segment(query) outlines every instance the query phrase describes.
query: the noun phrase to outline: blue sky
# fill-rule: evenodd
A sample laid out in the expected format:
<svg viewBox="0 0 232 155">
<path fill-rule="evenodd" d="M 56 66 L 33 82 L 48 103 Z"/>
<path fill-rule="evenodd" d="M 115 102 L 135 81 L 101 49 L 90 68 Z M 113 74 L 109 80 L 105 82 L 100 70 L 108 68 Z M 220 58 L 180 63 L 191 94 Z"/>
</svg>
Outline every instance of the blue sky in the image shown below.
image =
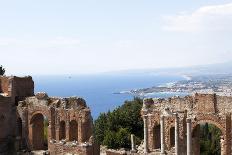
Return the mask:
<svg viewBox="0 0 232 155">
<path fill-rule="evenodd" d="M 188 66 L 221 62 L 226 61 L 230 61 L 232 56 L 232 49 L 230 41 L 232 40 L 232 2 L 228 0 L 178 0 L 172 1 L 164 0 L 160 1 L 156 0 L 82 0 L 33 0 L 20 0 L 10 1 L 0 0 L 0 62 L 7 70 L 9 74 L 77 74 L 102 72 L 120 70 L 150 68 L 175 67 Z"/>
</svg>

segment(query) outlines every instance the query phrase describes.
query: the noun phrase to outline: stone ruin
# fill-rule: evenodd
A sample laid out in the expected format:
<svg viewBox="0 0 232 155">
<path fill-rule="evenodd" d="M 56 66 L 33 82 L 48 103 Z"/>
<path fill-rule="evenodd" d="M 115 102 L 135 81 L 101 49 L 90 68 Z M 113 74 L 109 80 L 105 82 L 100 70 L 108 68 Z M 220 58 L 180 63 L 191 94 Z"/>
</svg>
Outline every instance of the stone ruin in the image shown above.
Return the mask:
<svg viewBox="0 0 232 155">
<path fill-rule="evenodd" d="M 143 107 L 141 111 L 142 116 L 144 121 L 144 154 L 161 154 L 194 155 L 200 155 L 200 149 L 199 138 L 200 134 L 199 130 L 202 123 L 209 123 L 214 125 L 220 129 L 222 134 L 220 144 L 221 142 L 221 155 L 231 155 L 231 123 L 232 101 L 232 97 L 220 96 L 213 94 L 197 94 L 197 93 L 192 96 L 180 97 L 175 97 L 167 99 L 144 99 Z"/>
<path fill-rule="evenodd" d="M 50 97 L 45 93 L 38 93 L 34 96 L 34 83 L 31 76 L 21 78 L 13 76 L 9 77 L 4 76 L 0 76 L 0 154 L 3 155 L 14 154 L 17 152 L 30 152 L 36 150 L 47 150 L 47 154 L 56 155 L 70 154 L 87 155 L 99 155 L 99 146 L 95 143 L 93 135 L 93 123 L 90 110 L 83 99 L 75 97 L 65 98 Z"/>
<path fill-rule="evenodd" d="M 46 154 L 57 155 L 69 154 L 88 155 L 99 155 L 99 146 L 95 143 L 93 133 L 93 124 L 90 110 L 83 99 L 74 97 L 66 98 L 48 97 L 47 93 L 38 93 L 34 96 L 34 83 L 31 77 L 0 76 L 0 155 L 14 154 L 17 152 L 30 152 L 36 150 L 47 150 Z M 231 141 L 231 125 L 232 97 L 220 96 L 213 94 L 196 94 L 192 96 L 180 97 L 175 97 L 167 99 L 144 99 L 143 107 L 141 111 L 141 115 L 144 121 L 144 133 L 143 152 L 136 152 L 135 148 L 130 153 L 122 152 L 107 151 L 109 155 L 120 154 L 165 154 L 169 155 L 173 154 L 180 155 L 200 155 L 199 132 L 201 123 L 209 123 L 214 125 L 221 130 L 221 155 L 230 155 L 232 146 Z"/>
</svg>

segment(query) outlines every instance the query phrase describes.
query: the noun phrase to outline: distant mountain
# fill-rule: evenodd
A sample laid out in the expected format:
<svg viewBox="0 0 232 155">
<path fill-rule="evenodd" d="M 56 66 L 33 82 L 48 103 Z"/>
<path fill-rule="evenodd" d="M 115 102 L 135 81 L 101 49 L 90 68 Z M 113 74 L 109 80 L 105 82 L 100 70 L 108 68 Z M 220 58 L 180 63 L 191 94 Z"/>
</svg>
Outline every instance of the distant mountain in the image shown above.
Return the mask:
<svg viewBox="0 0 232 155">
<path fill-rule="evenodd" d="M 203 65 L 189 67 L 185 67 L 167 68 L 149 69 L 142 69 L 126 70 L 108 73 L 111 74 L 122 74 L 127 75 L 125 74 L 132 75 L 140 75 L 138 74 L 145 75 L 151 74 L 158 75 L 182 75 L 191 76 L 206 75 L 225 74 L 232 74 L 232 60 L 231 62 L 219 63 L 215 64 Z"/>
</svg>

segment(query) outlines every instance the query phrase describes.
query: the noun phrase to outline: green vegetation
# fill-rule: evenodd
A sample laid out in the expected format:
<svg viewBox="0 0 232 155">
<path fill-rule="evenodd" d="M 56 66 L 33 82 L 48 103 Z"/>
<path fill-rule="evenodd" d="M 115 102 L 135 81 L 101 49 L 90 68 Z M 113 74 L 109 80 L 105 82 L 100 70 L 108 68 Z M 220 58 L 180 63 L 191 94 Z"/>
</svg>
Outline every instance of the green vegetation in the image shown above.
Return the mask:
<svg viewBox="0 0 232 155">
<path fill-rule="evenodd" d="M 200 149 L 201 155 L 220 155 L 220 150 L 221 152 L 220 145 L 220 139 L 221 133 L 220 129 L 215 126 L 211 124 L 206 123 L 206 124 L 200 126 Z"/>
<path fill-rule="evenodd" d="M 120 148 L 130 148 L 130 135 L 133 134 L 135 135 L 137 144 L 139 144 L 143 138 L 143 121 L 141 117 L 140 113 L 142 106 L 142 99 L 138 98 L 134 98 L 134 100 L 130 101 L 125 101 L 125 103 L 111 112 L 105 113 L 101 113 L 99 117 L 96 119 L 94 124 L 95 128 L 95 132 L 96 140 L 97 140 L 99 144 L 105 145 L 109 148 L 117 149 Z"/>
<path fill-rule="evenodd" d="M 4 75 L 5 74 L 5 70 L 1 64 L 0 69 L 0 75 Z"/>
<path fill-rule="evenodd" d="M 142 106 L 142 100 L 138 98 L 134 98 L 134 100 L 130 101 L 125 101 L 125 103 L 111 112 L 105 113 L 101 113 L 99 117 L 94 122 L 96 141 L 97 140 L 99 144 L 107 146 L 109 148 L 115 149 L 122 148 L 130 148 L 130 134 L 134 134 L 136 137 L 136 144 L 140 144 L 143 137 L 143 121 L 140 115 L 140 113 Z M 201 155 L 220 155 L 220 141 L 221 131 L 215 126 L 211 124 L 206 123 L 200 125 L 200 147 Z"/>
</svg>

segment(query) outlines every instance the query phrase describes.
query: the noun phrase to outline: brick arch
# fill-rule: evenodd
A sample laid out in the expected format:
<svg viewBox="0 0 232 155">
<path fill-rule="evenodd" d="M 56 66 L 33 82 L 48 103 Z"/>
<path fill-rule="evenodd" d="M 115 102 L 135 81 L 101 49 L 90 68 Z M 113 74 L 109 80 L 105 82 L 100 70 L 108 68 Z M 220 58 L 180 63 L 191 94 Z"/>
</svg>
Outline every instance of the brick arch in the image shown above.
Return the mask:
<svg viewBox="0 0 232 155">
<path fill-rule="evenodd" d="M 65 139 L 66 137 L 66 124 L 64 120 L 61 120 L 59 124 L 59 140 Z"/>
<path fill-rule="evenodd" d="M 222 133 L 222 136 L 225 137 L 226 133 L 225 124 L 224 120 L 223 120 L 216 116 L 212 115 L 207 115 L 209 116 L 205 116 L 204 118 L 200 116 L 201 117 L 196 118 L 196 119 L 193 123 L 192 127 L 192 131 L 194 131 L 195 128 L 198 124 L 207 123 L 214 125 L 218 128 L 219 128 Z"/>
<path fill-rule="evenodd" d="M 69 128 L 69 140 L 71 141 L 75 140 L 78 141 L 78 124 L 76 120 L 71 120 L 69 126 L 70 130 Z"/>
<path fill-rule="evenodd" d="M 200 154 L 200 142 L 199 144 L 200 138 L 200 124 L 205 123 L 211 124 L 215 126 L 220 130 L 221 134 L 221 138 L 225 139 L 226 137 L 226 132 L 224 126 L 223 128 L 223 123 L 222 119 L 219 123 L 219 120 L 213 120 L 211 119 L 215 117 L 210 117 L 212 118 L 202 119 L 199 120 L 199 118 L 197 121 L 193 122 L 192 129 L 192 140 L 193 150 L 195 153 L 196 154 Z M 225 149 L 225 146 L 224 145 L 220 145 L 221 149 Z"/>
<path fill-rule="evenodd" d="M 48 119 L 48 123 L 49 122 L 51 121 L 51 117 L 50 119 L 49 115 L 47 111 L 43 111 L 37 110 L 32 113 L 29 121 L 31 125 L 31 121 L 36 114 L 41 114 Z"/>
<path fill-rule="evenodd" d="M 33 149 L 36 150 L 47 150 L 47 148 L 46 143 L 48 143 L 44 141 L 44 118 L 45 120 L 43 113 L 37 112 L 35 114 L 34 112 L 30 120 L 29 131 L 29 135 L 30 143 Z"/>
</svg>

